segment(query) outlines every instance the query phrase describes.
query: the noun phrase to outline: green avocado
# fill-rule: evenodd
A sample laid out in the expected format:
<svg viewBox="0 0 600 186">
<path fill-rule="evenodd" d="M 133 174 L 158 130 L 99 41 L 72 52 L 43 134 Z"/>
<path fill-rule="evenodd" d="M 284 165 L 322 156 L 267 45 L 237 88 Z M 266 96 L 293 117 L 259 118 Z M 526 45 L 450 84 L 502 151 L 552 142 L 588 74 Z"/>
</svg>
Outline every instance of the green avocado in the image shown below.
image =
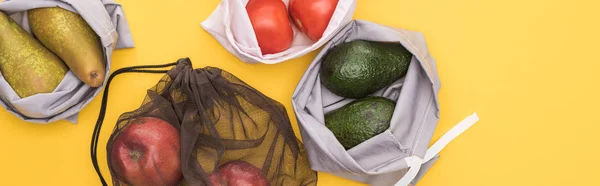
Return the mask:
<svg viewBox="0 0 600 186">
<path fill-rule="evenodd" d="M 359 144 L 383 132 L 389 128 L 391 119 L 395 108 L 395 102 L 389 99 L 382 97 L 367 97 L 355 100 L 347 104 L 340 108 L 325 114 L 325 126 L 331 131 L 346 150 L 350 149 Z"/>
<path fill-rule="evenodd" d="M 321 83 L 329 90 L 336 95 L 348 98 L 362 98 L 379 90 L 391 84 L 406 75 L 410 62 L 413 55 L 399 43 L 366 41 L 364 40 L 356 40 L 340 44 L 331 49 L 325 56 L 322 61 L 320 71 L 320 75 Z"/>
</svg>

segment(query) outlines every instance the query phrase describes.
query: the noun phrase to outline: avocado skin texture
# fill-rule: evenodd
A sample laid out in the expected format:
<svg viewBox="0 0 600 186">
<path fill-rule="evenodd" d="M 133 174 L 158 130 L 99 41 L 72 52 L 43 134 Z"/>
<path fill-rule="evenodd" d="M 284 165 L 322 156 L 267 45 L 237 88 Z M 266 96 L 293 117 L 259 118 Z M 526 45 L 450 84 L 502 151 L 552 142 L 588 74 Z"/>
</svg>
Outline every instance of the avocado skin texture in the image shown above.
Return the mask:
<svg viewBox="0 0 600 186">
<path fill-rule="evenodd" d="M 28 19 L 32 32 L 39 41 L 46 47 L 62 59 L 73 73 L 77 77 L 83 82 L 91 87 L 99 87 L 104 82 L 105 70 L 104 54 L 100 40 L 96 33 L 79 14 L 70 11 L 59 7 L 49 7 L 45 8 L 39 8 L 28 10 Z"/>
<path fill-rule="evenodd" d="M 413 55 L 408 50 L 398 43 L 379 42 L 360 40 L 349 41 L 336 46 L 328 52 L 322 61 L 320 72 L 321 83 L 329 90 L 333 93 L 339 96 L 349 98 L 362 98 L 379 90 L 391 84 L 406 75 L 411 59 Z"/>
<path fill-rule="evenodd" d="M 350 149 L 359 144 L 383 132 L 389 128 L 391 119 L 395 108 L 395 102 L 389 99 L 382 97 L 365 97 L 367 98 L 358 99 L 351 102 L 338 109 L 325 114 L 325 126 L 331 131 L 346 150 Z"/>
<path fill-rule="evenodd" d="M 0 70 L 4 78 L 19 97 L 24 98 L 41 93 L 52 93 L 61 82 L 68 71 L 67 67 L 60 58 L 47 49 L 32 36 L 30 35 L 5 13 L 0 11 Z"/>
</svg>

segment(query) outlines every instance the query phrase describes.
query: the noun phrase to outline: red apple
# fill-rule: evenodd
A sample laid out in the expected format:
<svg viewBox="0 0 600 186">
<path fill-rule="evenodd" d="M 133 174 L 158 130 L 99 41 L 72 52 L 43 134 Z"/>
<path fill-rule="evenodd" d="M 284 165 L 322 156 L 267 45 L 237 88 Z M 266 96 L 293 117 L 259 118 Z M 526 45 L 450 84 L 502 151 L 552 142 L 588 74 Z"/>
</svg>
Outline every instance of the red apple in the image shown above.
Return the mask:
<svg viewBox="0 0 600 186">
<path fill-rule="evenodd" d="M 209 176 L 210 181 L 212 186 L 269 186 L 269 183 L 264 174 L 260 169 L 247 162 L 239 160 L 234 160 L 236 161 L 231 161 L 222 165 L 215 171 Z"/>
<path fill-rule="evenodd" d="M 120 180 L 129 185 L 151 186 L 158 185 L 165 185 L 170 186 L 177 185 L 180 181 L 182 177 L 180 161 L 180 138 L 179 131 L 170 124 L 163 120 L 151 117 L 143 117 L 137 119 L 121 130 L 113 140 L 111 153 L 110 151 L 111 166 Z"/>
</svg>

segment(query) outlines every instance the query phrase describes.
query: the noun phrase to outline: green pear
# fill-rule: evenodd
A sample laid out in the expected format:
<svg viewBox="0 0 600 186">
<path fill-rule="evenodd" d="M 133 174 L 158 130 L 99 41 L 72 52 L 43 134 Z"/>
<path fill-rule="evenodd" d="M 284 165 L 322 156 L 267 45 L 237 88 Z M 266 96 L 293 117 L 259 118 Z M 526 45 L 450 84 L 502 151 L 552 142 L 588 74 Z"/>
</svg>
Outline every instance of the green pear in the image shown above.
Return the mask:
<svg viewBox="0 0 600 186">
<path fill-rule="evenodd" d="M 63 79 L 68 71 L 67 66 L 63 63 L 61 59 L 46 48 L 5 13 L 0 11 L 0 71 L 4 78 L 13 89 L 19 97 L 23 98 L 42 93 L 49 93 L 53 92 Z"/>
<path fill-rule="evenodd" d="M 104 82 L 105 71 L 104 56 L 100 40 L 95 32 L 79 14 L 57 7 L 51 7 L 49 8 L 42 8 L 32 9 L 28 11 L 28 17 L 30 28 L 37 39 L 45 46 L 61 58 L 79 79 L 91 87 L 98 87 Z"/>
</svg>

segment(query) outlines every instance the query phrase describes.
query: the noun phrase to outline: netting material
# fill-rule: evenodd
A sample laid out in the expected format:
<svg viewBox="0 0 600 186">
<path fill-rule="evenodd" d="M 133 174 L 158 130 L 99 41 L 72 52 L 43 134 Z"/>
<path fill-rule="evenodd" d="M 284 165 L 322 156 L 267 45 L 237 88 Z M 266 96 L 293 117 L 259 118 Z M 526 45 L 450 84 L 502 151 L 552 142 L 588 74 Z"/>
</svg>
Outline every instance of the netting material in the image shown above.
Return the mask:
<svg viewBox="0 0 600 186">
<path fill-rule="evenodd" d="M 112 142 L 121 129 L 137 118 L 144 117 L 155 117 L 167 121 L 180 131 L 181 139 L 181 159 L 184 185 L 209 185 L 208 175 L 221 165 L 234 160 L 243 160 L 261 169 L 269 181 L 270 185 L 316 185 L 317 175 L 315 171 L 311 170 L 303 145 L 295 136 L 284 106 L 278 102 L 264 95 L 231 74 L 219 68 L 209 67 L 193 69 L 190 60 L 186 58 L 179 60 L 176 66 L 170 70 L 155 86 L 148 90 L 142 105 L 136 110 L 122 114 L 119 118 L 107 145 L 107 152 L 111 151 Z M 113 168 L 109 167 L 113 176 L 113 185 L 125 185 L 117 179 Z M 111 159 L 108 157 L 108 164 L 111 165 Z"/>
</svg>

